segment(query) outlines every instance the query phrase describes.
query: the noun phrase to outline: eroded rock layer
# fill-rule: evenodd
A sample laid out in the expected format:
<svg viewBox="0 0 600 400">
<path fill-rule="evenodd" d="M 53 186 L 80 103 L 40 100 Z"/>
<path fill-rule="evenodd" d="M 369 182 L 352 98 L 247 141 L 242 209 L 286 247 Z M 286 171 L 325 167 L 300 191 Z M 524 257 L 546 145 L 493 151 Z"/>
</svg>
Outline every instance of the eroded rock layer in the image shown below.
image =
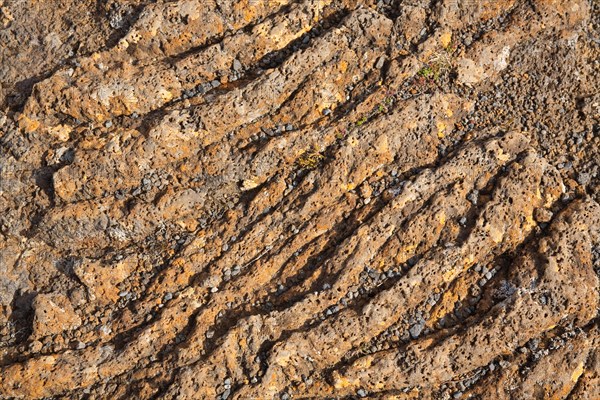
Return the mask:
<svg viewBox="0 0 600 400">
<path fill-rule="evenodd" d="M 158 1 L 134 0 L 36 2 L 0 1 L 0 398 L 278 399 L 361 398 L 394 399 L 600 399 L 600 175 L 600 3 L 592 0 L 433 0 L 330 0 Z"/>
</svg>

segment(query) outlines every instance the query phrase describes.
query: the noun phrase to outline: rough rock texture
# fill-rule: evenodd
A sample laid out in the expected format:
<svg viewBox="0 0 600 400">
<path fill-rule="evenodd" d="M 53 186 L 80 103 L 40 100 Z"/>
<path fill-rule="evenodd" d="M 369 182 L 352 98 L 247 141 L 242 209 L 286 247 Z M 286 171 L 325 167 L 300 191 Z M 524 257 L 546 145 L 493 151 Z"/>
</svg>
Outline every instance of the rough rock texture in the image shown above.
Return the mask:
<svg viewBox="0 0 600 400">
<path fill-rule="evenodd" d="M 278 399 L 361 398 L 392 399 L 600 399 L 600 2 L 593 0 L 296 0 L 147 0 L 71 1 L 0 0 L 0 398 Z"/>
</svg>

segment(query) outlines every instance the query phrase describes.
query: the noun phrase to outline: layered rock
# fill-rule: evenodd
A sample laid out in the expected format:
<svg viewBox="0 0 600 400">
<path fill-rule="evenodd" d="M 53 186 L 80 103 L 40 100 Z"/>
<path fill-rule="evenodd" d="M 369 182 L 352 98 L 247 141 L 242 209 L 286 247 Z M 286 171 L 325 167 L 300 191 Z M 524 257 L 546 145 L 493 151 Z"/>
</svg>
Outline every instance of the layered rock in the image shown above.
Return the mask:
<svg viewBox="0 0 600 400">
<path fill-rule="evenodd" d="M 0 0 L 4 44 L 0 44 L 0 133 L 2 177 L 0 199 L 0 398 L 364 398 L 598 398 L 598 329 L 600 252 L 598 60 L 599 4 L 587 1 L 415 1 L 193 1 L 156 2 L 115 0 L 96 6 L 63 0 L 64 12 L 49 11 L 46 5 L 28 1 L 21 9 Z M 27 43 L 15 57 L 16 35 L 44 36 L 43 44 Z M 81 25 L 64 34 L 68 20 Z"/>
</svg>

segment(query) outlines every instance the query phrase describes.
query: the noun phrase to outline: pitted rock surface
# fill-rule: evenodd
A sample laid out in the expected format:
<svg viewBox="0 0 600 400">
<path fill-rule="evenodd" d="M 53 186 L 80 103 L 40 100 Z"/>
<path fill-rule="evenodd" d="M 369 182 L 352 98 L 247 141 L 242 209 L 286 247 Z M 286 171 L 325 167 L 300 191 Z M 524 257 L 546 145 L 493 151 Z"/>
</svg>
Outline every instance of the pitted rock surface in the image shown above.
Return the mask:
<svg viewBox="0 0 600 400">
<path fill-rule="evenodd" d="M 0 1 L 0 399 L 59 399 L 600 399 L 600 2 L 593 0 L 378 0 L 223 0 Z"/>
</svg>

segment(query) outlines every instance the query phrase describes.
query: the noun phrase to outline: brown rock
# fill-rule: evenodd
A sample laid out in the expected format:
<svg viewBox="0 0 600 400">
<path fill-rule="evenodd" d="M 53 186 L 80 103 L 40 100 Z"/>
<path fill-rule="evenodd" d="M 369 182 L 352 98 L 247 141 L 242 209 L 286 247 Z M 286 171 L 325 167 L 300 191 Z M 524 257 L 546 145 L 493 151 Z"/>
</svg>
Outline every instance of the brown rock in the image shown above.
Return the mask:
<svg viewBox="0 0 600 400">
<path fill-rule="evenodd" d="M 518 1 L 214 0 L 0 1 L 0 398 L 231 399 L 341 398 L 451 399 L 599 398 L 597 315 L 600 309 L 600 137 L 598 133 L 600 4 L 596 2 L 544 0 Z"/>
<path fill-rule="evenodd" d="M 33 328 L 32 337 L 37 338 L 59 334 L 64 331 L 78 328 L 82 323 L 81 319 L 75 312 L 67 297 L 60 294 L 40 294 L 35 297 L 32 306 L 34 310 Z"/>
</svg>

